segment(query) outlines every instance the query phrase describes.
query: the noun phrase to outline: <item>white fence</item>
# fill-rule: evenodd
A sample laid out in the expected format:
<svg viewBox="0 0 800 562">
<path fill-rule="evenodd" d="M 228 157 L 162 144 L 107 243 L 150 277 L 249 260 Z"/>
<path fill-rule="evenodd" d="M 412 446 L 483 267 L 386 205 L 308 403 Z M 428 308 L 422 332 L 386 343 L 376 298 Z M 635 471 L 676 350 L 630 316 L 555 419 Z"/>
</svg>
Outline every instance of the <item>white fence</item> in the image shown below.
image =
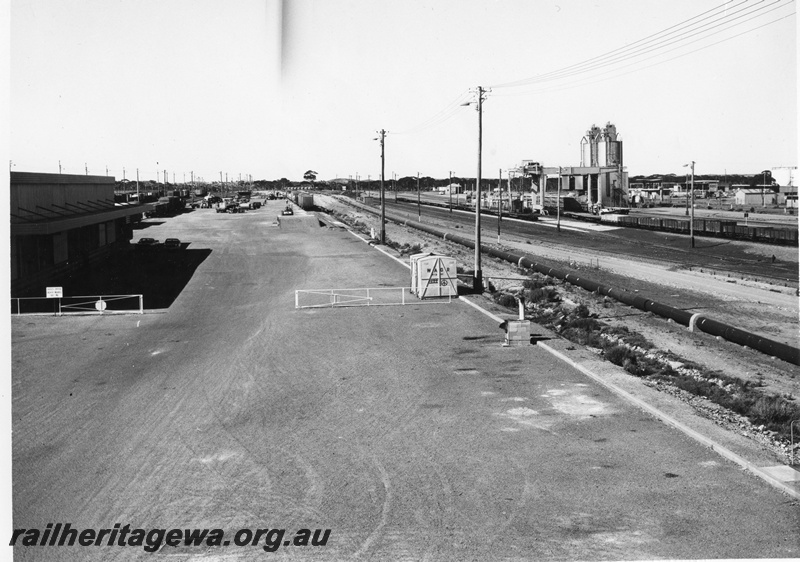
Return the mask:
<svg viewBox="0 0 800 562">
<path fill-rule="evenodd" d="M 83 314 L 143 314 L 143 295 L 139 294 L 131 295 L 109 295 L 75 296 L 55 298 L 47 297 L 23 297 L 11 299 L 11 315 L 53 315 L 58 316 Z"/>
<path fill-rule="evenodd" d="M 437 304 L 448 303 L 452 300 L 450 296 L 434 299 L 427 298 L 421 301 L 410 292 L 410 287 L 395 287 L 387 288 L 378 288 L 330 289 L 304 290 L 295 290 L 295 309 L 312 308 L 324 308 L 366 306 L 386 306 L 416 304 Z"/>
</svg>

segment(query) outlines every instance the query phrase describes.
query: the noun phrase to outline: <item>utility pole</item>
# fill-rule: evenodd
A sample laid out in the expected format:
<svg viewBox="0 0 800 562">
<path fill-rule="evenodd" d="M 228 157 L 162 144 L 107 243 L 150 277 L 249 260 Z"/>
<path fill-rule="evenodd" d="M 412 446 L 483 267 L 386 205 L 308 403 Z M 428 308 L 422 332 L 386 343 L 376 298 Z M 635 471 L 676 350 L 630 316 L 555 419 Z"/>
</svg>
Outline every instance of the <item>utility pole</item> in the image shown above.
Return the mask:
<svg viewBox="0 0 800 562">
<path fill-rule="evenodd" d="M 498 191 L 498 197 L 499 195 L 498 204 L 497 232 L 497 240 L 500 244 L 501 232 L 502 210 L 502 169 L 499 170 Z"/>
<path fill-rule="evenodd" d="M 557 190 L 557 231 L 560 232 L 560 218 L 561 196 L 561 187 L 562 177 L 561 166 L 559 166 L 559 170 Z"/>
<path fill-rule="evenodd" d="M 419 173 L 418 171 L 417 177 L 417 181 L 418 201 L 418 219 L 421 223 L 421 209 L 420 192 L 420 188 Z"/>
<path fill-rule="evenodd" d="M 140 204 L 141 202 L 139 188 L 139 171 L 137 167 L 136 172 L 136 184 L 137 196 L 137 200 Z"/>
<path fill-rule="evenodd" d="M 385 139 L 386 131 L 382 128 L 379 132 L 380 136 L 381 152 L 381 166 L 380 189 L 381 211 L 381 223 L 380 238 L 381 244 L 385 245 L 386 241 L 385 236 L 385 197 L 384 182 L 385 160 Z"/>
<path fill-rule="evenodd" d="M 691 161 L 691 164 L 685 164 L 684 167 L 690 167 L 691 171 L 691 184 L 690 182 L 691 195 L 687 194 L 687 206 L 691 196 L 691 207 L 690 230 L 690 238 L 691 248 L 695 248 L 694 231 L 694 171 L 695 161 Z"/>
<path fill-rule="evenodd" d="M 449 174 L 449 182 L 448 186 L 449 200 L 449 211 L 452 215 L 452 171 L 450 171 Z"/>
<path fill-rule="evenodd" d="M 689 216 L 689 194 L 687 191 L 686 196 L 686 205 L 685 216 Z M 688 185 L 688 175 L 685 175 L 685 185 L 689 186 Z"/>
<path fill-rule="evenodd" d="M 481 183 L 482 161 L 482 105 L 485 91 L 481 86 L 477 86 L 478 135 L 478 156 L 476 186 L 475 221 L 475 267 L 473 285 L 473 292 L 482 294 L 483 290 L 481 260 Z"/>
<path fill-rule="evenodd" d="M 88 165 L 89 164 L 85 163 L 85 175 L 89 176 L 88 175 Z"/>
<path fill-rule="evenodd" d="M 62 168 L 60 160 L 59 161 L 59 174 L 61 174 Z"/>
<path fill-rule="evenodd" d="M 690 222 L 691 230 L 690 234 L 691 240 L 691 248 L 695 248 L 694 229 L 694 211 L 695 203 L 694 180 L 694 171 L 695 161 L 691 161 L 691 217 Z"/>
</svg>

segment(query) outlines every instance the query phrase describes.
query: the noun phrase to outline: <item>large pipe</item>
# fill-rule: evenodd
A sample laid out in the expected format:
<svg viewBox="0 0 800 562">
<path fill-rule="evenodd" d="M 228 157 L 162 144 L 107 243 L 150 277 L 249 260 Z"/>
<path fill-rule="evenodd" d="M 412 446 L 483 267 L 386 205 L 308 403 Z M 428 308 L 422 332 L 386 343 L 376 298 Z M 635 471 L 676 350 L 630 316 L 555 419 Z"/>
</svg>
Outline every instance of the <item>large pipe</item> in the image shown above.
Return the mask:
<svg viewBox="0 0 800 562">
<path fill-rule="evenodd" d="M 529 256 L 501 250 L 482 245 L 482 251 L 494 257 L 499 258 L 523 268 L 530 269 L 547 276 L 563 280 L 592 292 L 612 298 L 620 302 L 674 321 L 688 327 L 694 313 L 657 302 L 623 288 L 610 287 L 582 277 L 578 273 L 562 271 L 536 262 Z M 731 326 L 701 315 L 696 321 L 695 326 L 704 332 L 753 349 L 796 365 L 800 365 L 800 349 L 769 339 L 757 334 Z M 475 246 L 474 240 L 393 214 L 387 213 L 386 218 L 395 222 L 471 248 Z M 347 202 L 365 211 L 376 214 L 374 209 L 353 201 Z"/>
</svg>

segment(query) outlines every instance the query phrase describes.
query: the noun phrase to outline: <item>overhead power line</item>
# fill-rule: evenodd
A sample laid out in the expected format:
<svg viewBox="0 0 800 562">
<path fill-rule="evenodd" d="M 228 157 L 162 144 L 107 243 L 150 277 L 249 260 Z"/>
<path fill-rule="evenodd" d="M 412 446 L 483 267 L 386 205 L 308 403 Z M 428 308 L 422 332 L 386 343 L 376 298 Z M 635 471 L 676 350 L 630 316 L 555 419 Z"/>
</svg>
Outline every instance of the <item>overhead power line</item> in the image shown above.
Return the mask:
<svg viewBox="0 0 800 562">
<path fill-rule="evenodd" d="M 509 96 L 528 95 L 558 91 L 594 84 L 623 76 L 660 65 L 695 53 L 720 44 L 746 34 L 768 26 L 788 18 L 794 16 L 795 12 L 786 15 L 753 28 L 748 29 L 737 34 L 703 46 L 645 66 L 641 66 L 624 72 L 617 72 L 618 70 L 632 66 L 651 59 L 656 58 L 662 55 L 657 55 L 614 69 L 605 72 L 600 74 L 614 74 L 600 78 L 596 76 L 591 77 L 595 79 L 568 82 L 564 84 L 547 86 L 534 90 L 501 93 L 496 95 L 505 97 Z M 671 52 L 679 48 L 675 48 L 665 52 Z"/>
<path fill-rule="evenodd" d="M 471 91 L 468 89 L 461 92 L 458 97 L 449 103 L 441 110 L 426 120 L 411 128 L 393 133 L 399 135 L 415 134 L 431 128 L 440 125 L 451 118 L 458 113 L 460 106 L 467 100 L 471 98 Z"/>
<path fill-rule="evenodd" d="M 644 66 L 639 65 L 680 50 L 744 25 L 775 11 L 793 4 L 795 0 L 742 0 L 735 2 L 727 2 L 631 43 L 575 64 L 527 78 L 490 86 L 501 91 L 492 95 L 499 96 L 528 95 L 568 89 L 615 78 L 675 60 L 728 41 L 776 23 L 795 15 L 794 11 L 780 17 L 716 41 Z M 459 107 L 471 98 L 471 91 L 465 90 L 455 99 L 434 115 L 411 128 L 394 133 L 400 135 L 417 134 L 445 123 L 459 113 Z M 534 90 L 512 91 L 522 86 L 542 86 Z M 569 78 L 578 78 L 570 82 L 564 82 Z"/>
<path fill-rule="evenodd" d="M 566 67 L 524 79 L 491 86 L 495 89 L 508 88 L 551 82 L 578 75 L 587 74 L 603 68 L 638 59 L 649 60 L 655 57 L 642 58 L 645 54 L 652 53 L 661 54 L 673 51 L 741 25 L 791 4 L 795 0 L 775 0 L 765 5 L 755 6 L 746 0 L 732 6 L 724 4 L 701 14 L 630 44 L 613 50 L 606 53 Z M 726 11 L 724 15 L 717 13 L 723 7 Z M 731 10 L 743 5 L 747 6 L 737 10 Z M 766 0 L 760 0 L 757 4 L 763 4 Z"/>
</svg>

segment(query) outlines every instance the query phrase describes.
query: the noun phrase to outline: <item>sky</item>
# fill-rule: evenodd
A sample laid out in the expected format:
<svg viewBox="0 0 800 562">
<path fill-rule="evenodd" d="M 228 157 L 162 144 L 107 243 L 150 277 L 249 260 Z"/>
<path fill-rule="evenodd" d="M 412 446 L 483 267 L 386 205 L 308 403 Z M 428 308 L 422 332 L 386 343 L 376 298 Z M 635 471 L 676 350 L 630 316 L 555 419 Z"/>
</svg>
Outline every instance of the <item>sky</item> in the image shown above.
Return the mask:
<svg viewBox="0 0 800 562">
<path fill-rule="evenodd" d="M 478 161 L 477 87 L 487 89 L 482 110 L 482 177 L 493 177 L 527 159 L 549 166 L 580 166 L 580 141 L 591 125 L 615 124 L 624 144 L 624 165 L 630 174 L 685 173 L 684 163 L 696 161 L 696 174 L 755 173 L 774 167 L 798 165 L 796 2 L 786 0 L 235 0 L 10 0 L 9 161 L 11 170 L 99 175 L 148 180 L 167 173 L 168 181 L 301 178 L 310 169 L 321 179 L 356 177 L 378 179 L 381 172 L 380 130 L 385 130 L 385 176 L 476 177 Z"/>
</svg>

